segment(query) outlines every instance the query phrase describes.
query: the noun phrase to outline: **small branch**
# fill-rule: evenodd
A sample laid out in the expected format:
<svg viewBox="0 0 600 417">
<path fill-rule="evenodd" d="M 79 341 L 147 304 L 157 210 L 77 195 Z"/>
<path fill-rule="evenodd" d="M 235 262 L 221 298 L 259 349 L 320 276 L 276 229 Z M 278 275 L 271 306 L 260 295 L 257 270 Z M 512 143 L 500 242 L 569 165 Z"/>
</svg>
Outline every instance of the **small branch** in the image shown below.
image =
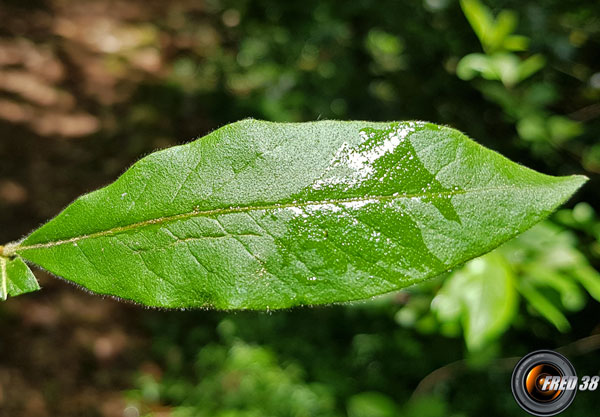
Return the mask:
<svg viewBox="0 0 600 417">
<path fill-rule="evenodd" d="M 571 118 L 581 122 L 585 122 L 600 116 L 600 104 L 596 103 L 591 105 L 590 105 L 580 109 L 568 115 Z"/>
<path fill-rule="evenodd" d="M 467 360 L 461 359 L 446 365 L 433 371 L 420 381 L 420 382 L 412 394 L 411 399 L 427 394 L 433 391 L 434 387 L 440 383 L 454 378 L 459 374 L 468 370 Z M 510 357 L 506 358 L 499 358 L 492 361 L 490 365 L 501 369 L 505 371 L 512 369 L 516 364 L 520 358 L 516 357 Z"/>
<path fill-rule="evenodd" d="M 422 379 L 412 394 L 411 399 L 418 397 L 431 392 L 440 383 L 455 378 L 459 374 L 468 370 L 467 360 L 461 359 L 450 363 L 435 370 Z M 589 353 L 600 348 L 600 333 L 577 340 L 574 342 L 564 346 L 556 348 L 553 350 L 568 356 L 577 356 Z M 507 371 L 514 368 L 520 357 L 509 357 L 507 358 L 499 358 L 491 361 L 490 365 L 501 369 Z"/>
<path fill-rule="evenodd" d="M 576 356 L 586 354 L 590 352 L 600 348 L 600 334 L 596 334 L 578 340 L 562 347 L 555 349 L 558 352 L 563 354 L 567 356 Z"/>
</svg>

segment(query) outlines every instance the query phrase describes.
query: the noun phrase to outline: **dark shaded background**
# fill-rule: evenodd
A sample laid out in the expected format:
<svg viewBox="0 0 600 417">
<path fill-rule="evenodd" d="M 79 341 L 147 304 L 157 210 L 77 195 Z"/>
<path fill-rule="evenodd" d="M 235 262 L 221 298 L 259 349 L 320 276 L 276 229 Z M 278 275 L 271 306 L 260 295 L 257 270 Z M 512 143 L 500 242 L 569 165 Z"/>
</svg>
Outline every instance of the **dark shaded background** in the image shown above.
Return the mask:
<svg viewBox="0 0 600 417">
<path fill-rule="evenodd" d="M 390 1 L 199 1 L 3 0 L 0 8 L 0 241 L 7 242 L 23 236 L 57 213 L 79 195 L 111 182 L 135 160 L 154 150 L 191 140 L 227 123 L 248 117 L 280 121 L 328 119 L 398 120 L 419 119 L 455 127 L 514 160 L 551 175 L 583 173 L 592 179 L 551 222 L 573 237 L 570 248 L 581 256 L 580 264 L 598 268 L 600 264 L 599 180 L 600 166 L 600 69 L 599 64 L 600 4 L 594 1 L 485 1 L 494 15 L 511 8 L 520 18 L 514 32 L 531 38 L 525 51 L 503 51 L 521 62 L 539 52 L 547 63 L 532 76 L 514 83 L 480 77 L 456 76 L 462 57 L 483 49 L 458 3 L 450 0 Z M 572 326 L 561 333 L 524 299 L 505 332 L 480 350 L 466 349 L 459 323 L 448 332 L 443 319 L 426 312 L 443 281 L 360 304 L 272 313 L 162 312 L 92 296 L 36 269 L 43 291 L 8 300 L 0 306 L 0 416 L 195 416 L 330 415 L 371 416 L 524 415 L 512 400 L 508 383 L 515 359 L 538 347 L 564 348 L 582 375 L 599 373 L 600 304 L 589 297 L 585 307 L 563 308 Z M 592 415 L 600 401 L 598 393 L 580 393 L 566 415 Z M 417 299 L 423 320 L 408 320 L 398 312 Z"/>
</svg>

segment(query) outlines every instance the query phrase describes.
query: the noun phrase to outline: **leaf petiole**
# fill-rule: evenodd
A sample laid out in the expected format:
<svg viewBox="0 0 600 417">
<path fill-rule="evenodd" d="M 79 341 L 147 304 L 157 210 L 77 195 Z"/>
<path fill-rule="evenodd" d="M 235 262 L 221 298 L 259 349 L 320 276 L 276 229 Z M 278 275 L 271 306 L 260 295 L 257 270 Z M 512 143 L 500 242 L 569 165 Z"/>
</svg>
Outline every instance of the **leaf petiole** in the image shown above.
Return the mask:
<svg viewBox="0 0 600 417">
<path fill-rule="evenodd" d="M 6 269 L 7 264 L 7 260 L 8 259 L 1 255 L 0 256 L 0 297 L 3 301 L 7 299 L 7 267 Z"/>
<path fill-rule="evenodd" d="M 17 243 L 9 243 L 5 245 L 0 245 L 0 256 L 2 256 L 8 259 L 9 260 L 17 255 L 16 250 L 19 246 L 19 244 Z"/>
</svg>

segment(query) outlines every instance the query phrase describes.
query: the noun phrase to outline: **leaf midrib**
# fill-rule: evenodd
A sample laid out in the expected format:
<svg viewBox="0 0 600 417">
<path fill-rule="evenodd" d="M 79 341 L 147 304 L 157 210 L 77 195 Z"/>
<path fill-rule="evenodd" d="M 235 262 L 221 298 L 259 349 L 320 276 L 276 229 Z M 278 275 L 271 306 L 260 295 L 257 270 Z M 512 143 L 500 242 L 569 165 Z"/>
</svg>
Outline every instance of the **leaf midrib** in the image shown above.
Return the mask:
<svg viewBox="0 0 600 417">
<path fill-rule="evenodd" d="M 378 196 L 368 196 L 343 199 L 332 199 L 317 201 L 294 202 L 278 204 L 273 204 L 257 206 L 245 206 L 231 207 L 201 211 L 195 211 L 151 219 L 85 235 L 77 236 L 71 238 L 29 245 L 23 245 L 17 244 L 12 248 L 12 252 L 16 254 L 23 251 L 52 247 L 70 243 L 74 243 L 82 240 L 112 235 L 156 224 L 164 224 L 183 219 L 195 217 L 209 216 L 225 214 L 299 207 L 308 207 L 314 205 L 339 204 L 358 202 L 367 202 L 372 200 L 381 201 L 428 197 L 438 197 L 490 191 L 504 191 L 514 189 L 533 189 L 539 187 L 533 186 L 519 186 L 511 185 L 511 186 L 479 188 L 466 190 L 455 190 L 435 192 L 404 194 L 397 194 Z"/>
</svg>

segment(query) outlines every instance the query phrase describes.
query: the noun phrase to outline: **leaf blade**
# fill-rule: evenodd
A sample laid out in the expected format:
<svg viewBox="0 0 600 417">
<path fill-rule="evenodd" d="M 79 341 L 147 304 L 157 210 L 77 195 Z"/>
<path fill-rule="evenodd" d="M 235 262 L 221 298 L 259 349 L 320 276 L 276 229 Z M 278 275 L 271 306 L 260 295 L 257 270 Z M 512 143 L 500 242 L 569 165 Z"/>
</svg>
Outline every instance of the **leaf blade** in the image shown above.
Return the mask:
<svg viewBox="0 0 600 417">
<path fill-rule="evenodd" d="M 456 130 L 420 122 L 382 123 L 329 121 L 300 124 L 281 124 L 248 120 L 227 126 L 195 142 L 152 154 L 136 163 L 112 185 L 79 198 L 54 219 L 27 237 L 14 251 L 56 274 L 99 292 L 162 307 L 275 308 L 353 300 L 397 289 L 435 275 L 489 250 L 541 220 L 566 199 L 586 180 L 582 177 L 551 177 L 536 173 L 474 143 Z"/>
</svg>

